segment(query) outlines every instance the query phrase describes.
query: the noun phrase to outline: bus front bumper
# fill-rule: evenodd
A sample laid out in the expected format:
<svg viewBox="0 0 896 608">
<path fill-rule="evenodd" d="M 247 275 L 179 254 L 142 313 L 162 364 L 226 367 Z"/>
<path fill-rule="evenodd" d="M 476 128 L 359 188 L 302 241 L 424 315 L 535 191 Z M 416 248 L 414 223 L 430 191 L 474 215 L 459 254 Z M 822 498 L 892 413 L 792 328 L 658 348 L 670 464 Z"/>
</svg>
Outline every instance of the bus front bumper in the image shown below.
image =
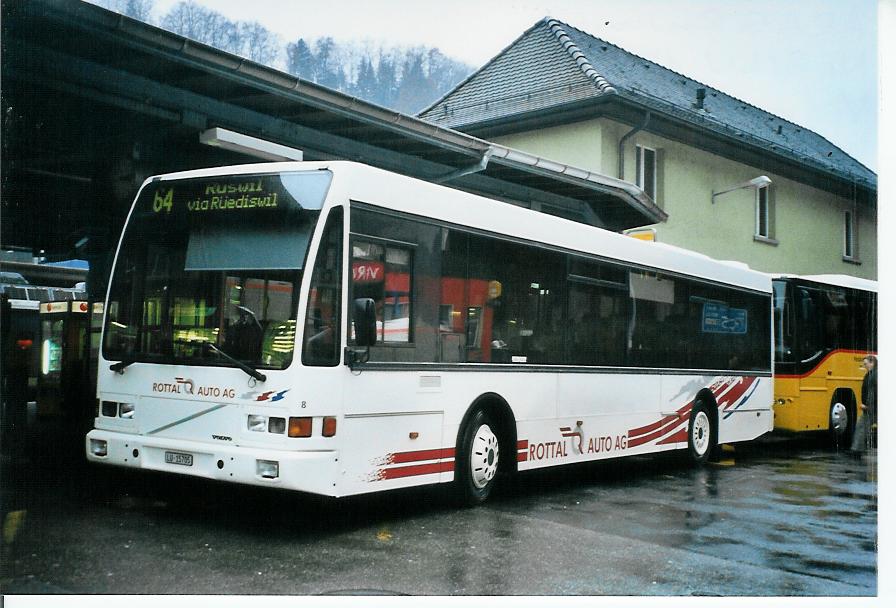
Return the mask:
<svg viewBox="0 0 896 608">
<path fill-rule="evenodd" d="M 86 435 L 85 444 L 87 459 L 92 462 L 193 476 L 238 483 L 287 489 L 338 497 L 338 483 L 342 473 L 339 467 L 339 453 L 335 451 L 301 451 L 269 450 L 228 445 L 219 445 L 181 440 L 170 440 L 94 429 Z"/>
</svg>

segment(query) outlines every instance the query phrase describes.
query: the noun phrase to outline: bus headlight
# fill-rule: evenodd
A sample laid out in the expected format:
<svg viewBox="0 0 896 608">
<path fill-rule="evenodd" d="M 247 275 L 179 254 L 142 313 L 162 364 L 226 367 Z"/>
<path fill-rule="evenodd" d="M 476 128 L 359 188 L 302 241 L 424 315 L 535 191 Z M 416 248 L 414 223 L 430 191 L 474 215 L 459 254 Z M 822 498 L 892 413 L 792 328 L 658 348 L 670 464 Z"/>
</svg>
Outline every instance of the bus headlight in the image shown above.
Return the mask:
<svg viewBox="0 0 896 608">
<path fill-rule="evenodd" d="M 117 417 L 118 413 L 118 403 L 114 401 L 102 401 L 101 406 L 101 410 L 102 416 L 109 417 Z"/>
<path fill-rule="evenodd" d="M 285 432 L 286 424 L 286 419 L 281 417 L 270 417 L 268 423 L 268 431 L 271 433 L 282 434 Z"/>
<path fill-rule="evenodd" d="M 258 432 L 263 432 L 267 431 L 267 417 L 259 415 L 249 415 L 247 425 L 248 430 Z"/>
</svg>

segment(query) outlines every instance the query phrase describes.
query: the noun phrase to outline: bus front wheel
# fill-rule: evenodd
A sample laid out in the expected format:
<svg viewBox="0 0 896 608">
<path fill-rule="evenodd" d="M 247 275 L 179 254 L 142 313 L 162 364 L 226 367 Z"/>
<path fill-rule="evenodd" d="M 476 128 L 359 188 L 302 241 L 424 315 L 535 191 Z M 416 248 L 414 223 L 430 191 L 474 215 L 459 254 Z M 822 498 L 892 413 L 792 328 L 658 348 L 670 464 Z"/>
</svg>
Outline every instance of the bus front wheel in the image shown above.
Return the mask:
<svg viewBox="0 0 896 608">
<path fill-rule="evenodd" d="M 691 414 L 688 429 L 688 449 L 691 460 L 697 464 L 703 464 L 709 461 L 717 448 L 717 434 L 714 424 L 707 407 L 703 402 L 698 402 L 694 407 Z"/>
<path fill-rule="evenodd" d="M 455 476 L 459 499 L 462 504 L 470 506 L 485 502 L 494 487 L 499 465 L 499 439 L 495 432 L 496 427 L 486 412 L 480 408 L 470 418 L 464 428 L 457 455 Z"/>
</svg>

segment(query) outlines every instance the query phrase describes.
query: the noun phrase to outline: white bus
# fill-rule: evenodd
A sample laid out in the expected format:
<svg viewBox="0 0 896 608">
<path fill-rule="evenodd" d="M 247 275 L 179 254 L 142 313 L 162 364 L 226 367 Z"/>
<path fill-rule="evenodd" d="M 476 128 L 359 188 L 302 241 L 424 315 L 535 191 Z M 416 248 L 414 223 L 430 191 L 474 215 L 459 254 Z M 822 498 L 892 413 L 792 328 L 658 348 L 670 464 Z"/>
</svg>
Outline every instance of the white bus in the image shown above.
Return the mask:
<svg viewBox="0 0 896 608">
<path fill-rule="evenodd" d="M 651 243 L 348 161 L 248 165 L 171 174 L 147 180 L 139 192 L 120 241 L 107 299 L 98 381 L 98 413 L 85 445 L 90 461 L 336 496 L 344 496 L 417 485 L 454 482 L 466 503 L 482 502 L 491 492 L 497 473 L 678 449 L 688 450 L 696 462 L 708 460 L 721 443 L 748 441 L 772 429 L 772 286 L 769 276 L 662 244 Z"/>
</svg>

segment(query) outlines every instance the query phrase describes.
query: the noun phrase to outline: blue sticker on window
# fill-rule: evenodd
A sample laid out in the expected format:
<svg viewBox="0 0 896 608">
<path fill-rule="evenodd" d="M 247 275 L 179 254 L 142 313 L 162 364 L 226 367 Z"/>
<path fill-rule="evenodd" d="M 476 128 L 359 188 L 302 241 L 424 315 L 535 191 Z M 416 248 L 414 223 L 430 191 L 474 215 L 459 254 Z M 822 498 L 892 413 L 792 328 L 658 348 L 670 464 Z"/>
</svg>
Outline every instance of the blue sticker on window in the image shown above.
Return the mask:
<svg viewBox="0 0 896 608">
<path fill-rule="evenodd" d="M 703 306 L 702 329 L 704 333 L 747 334 L 748 323 L 747 310 L 738 308 L 731 308 L 722 303 L 712 303 L 706 302 Z"/>
</svg>

